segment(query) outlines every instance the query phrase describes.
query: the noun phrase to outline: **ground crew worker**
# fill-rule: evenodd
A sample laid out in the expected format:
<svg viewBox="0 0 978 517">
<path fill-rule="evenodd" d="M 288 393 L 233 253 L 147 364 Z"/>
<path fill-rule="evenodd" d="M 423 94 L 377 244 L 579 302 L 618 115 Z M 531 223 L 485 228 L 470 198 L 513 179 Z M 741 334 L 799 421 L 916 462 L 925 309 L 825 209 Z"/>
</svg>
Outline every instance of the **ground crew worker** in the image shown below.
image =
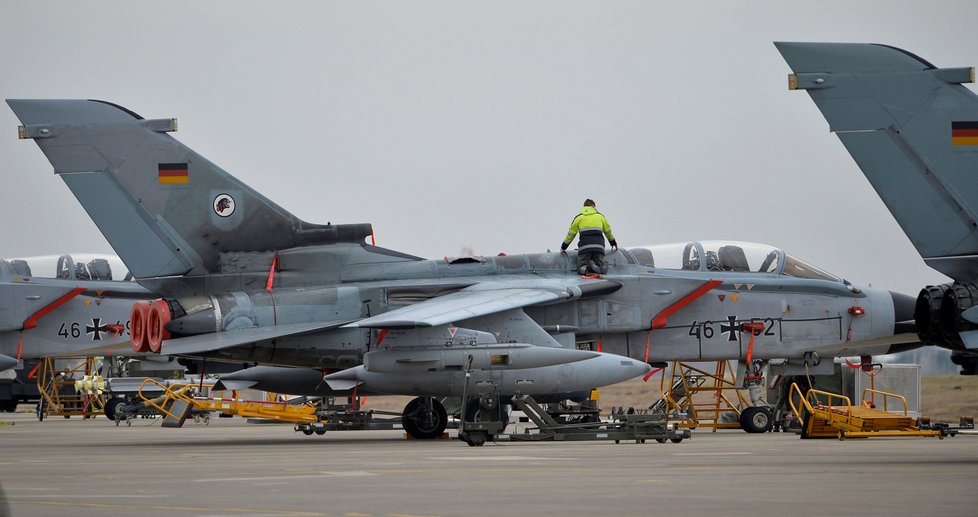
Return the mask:
<svg viewBox="0 0 978 517">
<path fill-rule="evenodd" d="M 561 246 L 561 251 L 564 253 L 579 232 L 577 264 L 578 271 L 582 276 L 589 273 L 598 274 L 605 274 L 607 270 L 604 260 L 605 242 L 605 235 L 613 248 L 617 251 L 618 247 L 607 219 L 597 210 L 594 201 L 590 199 L 586 199 L 579 215 L 575 217 Z"/>
</svg>

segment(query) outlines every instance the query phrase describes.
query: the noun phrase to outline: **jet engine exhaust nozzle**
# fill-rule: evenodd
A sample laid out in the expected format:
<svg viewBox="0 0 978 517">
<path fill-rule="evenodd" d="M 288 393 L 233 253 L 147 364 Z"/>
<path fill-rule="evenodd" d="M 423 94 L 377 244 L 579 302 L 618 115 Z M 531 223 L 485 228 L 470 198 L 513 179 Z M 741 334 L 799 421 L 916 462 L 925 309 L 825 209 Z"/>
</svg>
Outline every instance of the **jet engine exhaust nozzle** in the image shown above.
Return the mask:
<svg viewBox="0 0 978 517">
<path fill-rule="evenodd" d="M 137 353 L 146 353 L 150 351 L 150 347 L 147 338 L 147 327 L 149 318 L 150 306 L 150 302 L 146 301 L 139 301 L 134 304 L 130 314 L 130 329 L 132 348 Z"/>
</svg>

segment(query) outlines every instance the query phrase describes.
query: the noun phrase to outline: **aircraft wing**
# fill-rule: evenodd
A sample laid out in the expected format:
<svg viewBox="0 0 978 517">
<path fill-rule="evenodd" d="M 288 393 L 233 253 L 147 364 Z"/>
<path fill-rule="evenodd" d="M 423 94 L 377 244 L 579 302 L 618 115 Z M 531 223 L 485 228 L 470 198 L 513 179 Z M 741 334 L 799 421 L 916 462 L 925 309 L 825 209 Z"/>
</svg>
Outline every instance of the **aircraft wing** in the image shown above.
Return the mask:
<svg viewBox="0 0 978 517">
<path fill-rule="evenodd" d="M 352 323 L 350 327 L 390 329 L 404 329 L 433 327 L 528 306 L 614 292 L 622 286 L 618 282 L 604 280 L 583 282 L 577 285 L 562 285 L 551 282 L 542 281 L 536 286 L 531 283 L 522 285 L 503 282 L 487 282 L 474 285 L 460 291 L 427 300 Z"/>
<path fill-rule="evenodd" d="M 337 328 L 349 323 L 349 319 L 341 321 L 327 321 L 311 322 L 232 330 L 167 340 L 163 342 L 161 355 L 179 355 L 201 353 L 288 336 L 309 333 Z"/>
</svg>

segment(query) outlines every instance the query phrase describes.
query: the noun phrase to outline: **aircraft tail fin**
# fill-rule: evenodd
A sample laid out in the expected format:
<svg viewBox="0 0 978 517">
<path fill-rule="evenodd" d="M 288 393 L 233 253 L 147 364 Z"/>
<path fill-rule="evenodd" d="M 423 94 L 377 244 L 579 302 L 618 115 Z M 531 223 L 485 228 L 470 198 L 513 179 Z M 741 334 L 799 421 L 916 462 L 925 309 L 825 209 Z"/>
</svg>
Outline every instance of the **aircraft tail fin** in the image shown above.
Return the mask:
<svg viewBox="0 0 978 517">
<path fill-rule="evenodd" d="M 789 78 L 789 88 L 806 90 L 851 155 L 914 245 L 930 266 L 955 278 L 965 279 L 978 251 L 978 178 L 973 175 L 978 166 L 978 96 L 961 84 L 974 82 L 974 68 L 938 68 L 914 54 L 889 46 L 873 44 L 807 43 L 775 42 L 776 46 L 793 71 Z"/>
<path fill-rule="evenodd" d="M 344 242 L 363 242 L 372 232 L 369 224 L 339 225 L 317 225 L 304 222 L 167 134 L 176 130 L 176 119 L 148 120 L 118 105 L 96 100 L 6 100 L 21 122 L 20 138 L 34 140 L 136 278 L 219 273 L 222 252 L 268 252 L 303 246 Z"/>
</svg>

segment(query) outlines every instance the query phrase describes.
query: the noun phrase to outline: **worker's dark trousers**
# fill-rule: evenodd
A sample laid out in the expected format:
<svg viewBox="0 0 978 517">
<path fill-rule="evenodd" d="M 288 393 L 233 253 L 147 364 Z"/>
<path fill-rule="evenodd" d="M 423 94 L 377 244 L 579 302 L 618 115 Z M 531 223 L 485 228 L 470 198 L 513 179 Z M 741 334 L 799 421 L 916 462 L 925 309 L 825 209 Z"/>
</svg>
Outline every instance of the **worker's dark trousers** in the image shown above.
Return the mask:
<svg viewBox="0 0 978 517">
<path fill-rule="evenodd" d="M 603 274 L 607 273 L 607 267 L 604 260 L 605 255 L 603 250 L 587 250 L 583 251 L 578 251 L 577 260 L 578 273 L 582 275 L 591 274 Z"/>
</svg>

